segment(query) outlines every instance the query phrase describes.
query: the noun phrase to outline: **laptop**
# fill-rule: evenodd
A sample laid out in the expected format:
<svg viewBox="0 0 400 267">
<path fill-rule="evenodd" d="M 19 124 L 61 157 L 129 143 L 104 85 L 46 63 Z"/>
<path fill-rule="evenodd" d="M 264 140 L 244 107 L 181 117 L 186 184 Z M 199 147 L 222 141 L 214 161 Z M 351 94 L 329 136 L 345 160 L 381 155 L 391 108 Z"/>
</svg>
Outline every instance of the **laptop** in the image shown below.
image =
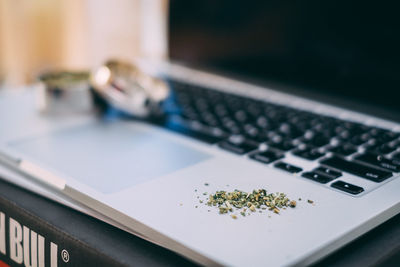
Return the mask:
<svg viewBox="0 0 400 267">
<path fill-rule="evenodd" d="M 1 162 L 63 197 L 74 200 L 116 221 L 122 225 L 202 265 L 219 266 L 281 266 L 310 265 L 387 220 L 400 212 L 400 111 L 396 94 L 399 82 L 399 56 L 395 8 L 387 4 L 374 5 L 357 1 L 300 2 L 290 1 L 173 1 L 169 2 L 169 62 L 141 63 L 168 81 L 173 92 L 165 105 L 165 119 L 144 121 L 86 115 L 63 118 L 39 115 L 33 112 L 32 91 L 22 96 L 16 93 L 2 94 L 0 100 L 1 127 L 0 140 Z M 219 191 L 234 192 L 238 190 L 249 193 L 262 188 L 269 192 L 282 192 L 297 203 L 295 208 L 281 209 L 279 213 L 261 209 L 232 217 L 236 213 L 221 214 L 218 207 L 206 205 L 209 196 Z"/>
</svg>

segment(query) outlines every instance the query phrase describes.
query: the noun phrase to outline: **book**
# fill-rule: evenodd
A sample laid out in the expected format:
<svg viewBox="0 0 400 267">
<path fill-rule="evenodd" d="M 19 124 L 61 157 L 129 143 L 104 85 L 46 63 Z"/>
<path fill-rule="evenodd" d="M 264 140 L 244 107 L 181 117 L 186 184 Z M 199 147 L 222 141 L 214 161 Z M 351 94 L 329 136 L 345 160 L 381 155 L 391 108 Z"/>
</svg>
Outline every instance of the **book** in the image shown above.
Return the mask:
<svg viewBox="0 0 400 267">
<path fill-rule="evenodd" d="M 76 266 L 195 266 L 195 264 L 176 254 L 92 217 L 50 200 L 0 179 L 0 267 L 13 266 L 39 267 Z"/>
</svg>

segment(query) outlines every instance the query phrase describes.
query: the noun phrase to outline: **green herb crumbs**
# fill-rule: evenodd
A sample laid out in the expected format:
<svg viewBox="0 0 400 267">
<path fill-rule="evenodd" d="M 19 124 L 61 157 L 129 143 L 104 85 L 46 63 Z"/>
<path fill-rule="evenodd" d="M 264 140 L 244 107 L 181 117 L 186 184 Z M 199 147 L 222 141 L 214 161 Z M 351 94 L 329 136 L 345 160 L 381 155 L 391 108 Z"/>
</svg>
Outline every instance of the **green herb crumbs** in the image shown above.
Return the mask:
<svg viewBox="0 0 400 267">
<path fill-rule="evenodd" d="M 291 200 L 283 193 L 278 192 L 276 193 L 269 193 L 264 189 L 253 190 L 252 192 L 246 192 L 235 189 L 235 191 L 229 192 L 221 190 L 209 195 L 208 200 L 205 204 L 210 207 L 214 207 L 218 208 L 220 214 L 225 214 L 237 211 L 244 217 L 256 211 L 262 212 L 264 210 L 268 210 L 277 214 L 288 207 L 295 208 L 297 204 L 296 200 Z M 236 219 L 237 215 L 231 215 L 232 218 Z M 202 194 L 206 196 L 206 193 Z"/>
<path fill-rule="evenodd" d="M 205 186 L 209 186 L 209 183 L 204 183 Z"/>
<path fill-rule="evenodd" d="M 315 203 L 314 202 L 313 200 L 308 199 L 307 202 L 311 204 Z"/>
</svg>

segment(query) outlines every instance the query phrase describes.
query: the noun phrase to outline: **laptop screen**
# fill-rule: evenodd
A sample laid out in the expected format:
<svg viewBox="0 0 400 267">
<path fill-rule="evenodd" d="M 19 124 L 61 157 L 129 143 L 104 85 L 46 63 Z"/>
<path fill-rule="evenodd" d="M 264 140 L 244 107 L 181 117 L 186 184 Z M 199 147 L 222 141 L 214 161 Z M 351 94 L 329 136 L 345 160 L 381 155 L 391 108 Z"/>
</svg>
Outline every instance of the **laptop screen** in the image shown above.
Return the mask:
<svg viewBox="0 0 400 267">
<path fill-rule="evenodd" d="M 400 102 L 397 94 L 400 90 L 400 25 L 395 1 L 326 1 L 314 0 L 310 1 L 234 0 L 212 0 L 188 1 L 170 0 L 169 49 L 171 60 L 202 68 L 219 71 L 268 85 L 273 84 L 285 90 L 304 95 L 329 100 L 366 111 L 400 120 Z"/>
</svg>

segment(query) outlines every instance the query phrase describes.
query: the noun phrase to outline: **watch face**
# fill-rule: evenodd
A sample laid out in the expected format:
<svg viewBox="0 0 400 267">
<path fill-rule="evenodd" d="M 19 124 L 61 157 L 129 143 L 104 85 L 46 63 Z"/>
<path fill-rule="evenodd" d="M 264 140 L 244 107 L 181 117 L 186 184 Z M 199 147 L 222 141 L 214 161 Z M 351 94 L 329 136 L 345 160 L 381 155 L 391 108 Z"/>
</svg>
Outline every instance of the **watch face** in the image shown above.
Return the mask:
<svg viewBox="0 0 400 267">
<path fill-rule="evenodd" d="M 110 85 L 116 90 L 120 92 L 125 94 L 133 96 L 138 93 L 145 90 L 139 85 L 138 81 L 139 75 L 138 70 L 131 65 L 126 63 L 116 61 L 112 61 L 105 65 L 110 69 L 111 76 Z"/>
<path fill-rule="evenodd" d="M 111 104 L 116 107 L 136 117 L 145 117 L 159 113 L 159 109 L 160 103 L 168 97 L 169 93 L 169 88 L 166 83 L 161 80 L 146 74 L 133 64 L 114 60 L 110 60 L 96 70 L 92 75 L 92 84 L 95 90 Z"/>
</svg>

